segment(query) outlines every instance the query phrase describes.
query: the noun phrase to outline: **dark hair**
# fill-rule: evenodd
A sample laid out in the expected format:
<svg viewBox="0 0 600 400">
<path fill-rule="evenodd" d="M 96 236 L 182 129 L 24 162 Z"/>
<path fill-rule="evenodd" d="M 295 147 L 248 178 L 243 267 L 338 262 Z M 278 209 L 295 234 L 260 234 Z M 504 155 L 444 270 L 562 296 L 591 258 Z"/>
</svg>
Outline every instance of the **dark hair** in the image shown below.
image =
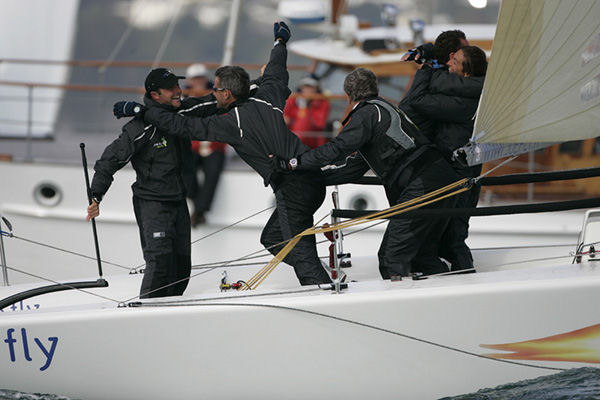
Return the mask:
<svg viewBox="0 0 600 400">
<path fill-rule="evenodd" d="M 364 68 L 357 68 L 345 77 L 343 88 L 345 92 L 349 97 L 351 101 L 358 101 L 373 97 L 378 96 L 377 78 L 373 72 Z"/>
<path fill-rule="evenodd" d="M 460 49 L 464 53 L 463 69 L 463 73 L 472 76 L 482 76 L 486 74 L 487 66 L 487 61 L 485 52 L 480 48 L 476 46 L 465 46 Z"/>
<path fill-rule="evenodd" d="M 446 64 L 449 59 L 449 54 L 455 52 L 463 46 L 462 40 L 466 41 L 466 37 L 463 31 L 457 30 L 449 30 L 441 33 L 436 39 L 434 45 L 434 56 L 438 63 L 442 64 Z"/>
<path fill-rule="evenodd" d="M 230 90 L 233 96 L 238 100 L 248 99 L 249 95 L 249 91 L 250 81 L 248 73 L 241 67 L 237 66 L 221 66 L 215 72 L 215 77 L 219 78 L 221 87 Z"/>
</svg>

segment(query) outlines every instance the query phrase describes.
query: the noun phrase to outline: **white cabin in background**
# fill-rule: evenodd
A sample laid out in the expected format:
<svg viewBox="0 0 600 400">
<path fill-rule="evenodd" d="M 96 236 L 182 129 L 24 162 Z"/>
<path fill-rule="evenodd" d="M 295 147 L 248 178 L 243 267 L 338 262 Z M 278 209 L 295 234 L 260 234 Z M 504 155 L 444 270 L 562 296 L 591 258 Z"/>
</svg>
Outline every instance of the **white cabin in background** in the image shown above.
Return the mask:
<svg viewBox="0 0 600 400">
<path fill-rule="evenodd" d="M 54 124 L 58 114 L 63 93 L 63 89 L 26 86 L 15 86 L 7 83 L 12 82 L 61 85 L 66 84 L 69 74 L 69 66 L 63 62 L 71 59 L 79 4 L 79 0 L 28 0 L 26 6 L 22 0 L 3 0 L 0 16 L 0 24 L 3 32 L 11 32 L 0 36 L 0 46 L 2 59 L 29 60 L 25 63 L 0 63 L 0 89 L 3 95 L 1 106 L 4 114 L 11 119 L 0 119 L 0 136 L 17 137 L 52 137 L 54 129 Z M 35 60 L 41 61 L 36 65 Z"/>
</svg>

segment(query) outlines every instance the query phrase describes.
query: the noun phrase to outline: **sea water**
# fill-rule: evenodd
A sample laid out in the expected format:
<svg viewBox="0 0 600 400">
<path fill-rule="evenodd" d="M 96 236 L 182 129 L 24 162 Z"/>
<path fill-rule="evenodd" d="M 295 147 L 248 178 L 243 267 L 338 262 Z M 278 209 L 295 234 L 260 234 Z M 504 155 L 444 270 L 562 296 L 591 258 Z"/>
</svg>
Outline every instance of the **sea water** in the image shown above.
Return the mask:
<svg viewBox="0 0 600 400">
<path fill-rule="evenodd" d="M 452 397 L 446 397 L 440 400 L 555 400 L 600 400 L 600 368 L 587 368 L 570 369 L 556 374 L 544 376 L 539 378 L 501 385 L 494 388 L 484 389 L 478 391 L 474 393 L 461 395 Z"/>
<path fill-rule="evenodd" d="M 40 394 L 26 393 L 9 390 L 0 390 L 0 400 L 73 400 L 64 396 L 48 394 Z"/>
<path fill-rule="evenodd" d="M 476 393 L 467 394 L 451 397 L 445 397 L 439 400 L 600 400 L 600 368 L 579 368 L 567 370 L 553 375 L 544 376 L 536 379 L 526 380 L 477 391 Z M 67 397 L 48 394 L 29 394 L 7 390 L 0 390 L 0 400 L 72 400 Z"/>
</svg>

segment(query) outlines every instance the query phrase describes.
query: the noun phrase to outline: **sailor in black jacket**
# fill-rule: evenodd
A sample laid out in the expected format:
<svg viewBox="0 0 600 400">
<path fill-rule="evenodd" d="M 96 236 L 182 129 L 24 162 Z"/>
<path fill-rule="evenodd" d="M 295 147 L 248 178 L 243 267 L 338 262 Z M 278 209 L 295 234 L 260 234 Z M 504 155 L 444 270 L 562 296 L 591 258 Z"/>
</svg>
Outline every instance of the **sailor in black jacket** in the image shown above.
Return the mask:
<svg viewBox="0 0 600 400">
<path fill-rule="evenodd" d="M 479 176 L 482 165 L 468 166 L 455 151 L 468 143 L 473 132 L 474 119 L 483 87 L 487 65 L 485 53 L 476 46 L 465 46 L 455 52 L 448 63 L 449 69 L 433 70 L 425 64 L 416 74 L 411 88 L 398 107 L 407 110 L 420 127 L 426 127 L 428 134 L 437 147 L 451 164 L 460 177 L 470 178 Z M 473 268 L 472 255 L 465 241 L 468 237 L 469 217 L 452 217 L 442 239 L 443 244 L 440 248 L 440 256 L 450 262 L 452 271 Z M 475 208 L 479 199 L 480 186 L 476 185 L 468 191 L 457 195 L 457 208 Z"/>
<path fill-rule="evenodd" d="M 130 161 L 136 173 L 136 182 L 132 185 L 134 210 L 140 233 L 141 243 L 146 264 L 140 294 L 140 298 L 182 295 L 187 285 L 191 270 L 190 247 L 190 221 L 185 196 L 194 173 L 190 140 L 171 135 L 166 131 L 145 123 L 140 115 L 124 125 L 121 135 L 106 147 L 101 157 L 96 163 L 91 189 L 94 200 L 88 209 L 88 220 L 99 215 L 99 204 L 111 185 L 115 173 Z M 178 80 L 182 78 L 163 68 L 150 71 L 145 82 L 146 94 L 144 98 L 145 106 L 151 109 L 178 110 L 179 114 L 208 115 L 216 112 L 216 99 L 211 95 L 200 98 L 190 98 L 182 101 Z M 120 116 L 134 115 L 140 106 L 135 103 L 120 102 L 115 105 L 115 115 Z"/>
<path fill-rule="evenodd" d="M 214 88 L 219 107 L 227 110 L 223 115 L 200 118 L 191 118 L 162 109 L 154 108 L 145 112 L 145 121 L 171 133 L 188 139 L 224 142 L 230 144 L 242 159 L 262 176 L 265 186 L 272 185 L 276 197 L 277 208 L 270 218 L 262 233 L 261 243 L 275 255 L 283 246 L 274 246 L 313 225 L 313 215 L 324 199 L 325 191 L 319 171 L 294 175 L 273 175 L 269 154 L 274 154 L 290 159 L 309 149 L 287 127 L 283 118 L 283 109 L 290 92 L 288 87 L 287 56 L 286 42 L 290 35 L 289 29 L 283 22 L 275 24 L 275 44 L 257 90 L 253 97 L 248 97 L 249 77 L 244 68 L 233 66 L 220 67 L 215 73 L 216 78 Z M 302 285 L 327 283 L 331 281 L 318 258 L 314 235 L 303 238 L 283 261 L 294 267 L 297 277 Z"/>
<path fill-rule="evenodd" d="M 415 198 L 453 182 L 458 179 L 449 164 L 403 113 L 379 97 L 376 78 L 372 72 L 359 67 L 347 76 L 344 83 L 344 90 L 354 107 L 346 119 L 344 127 L 338 136 L 328 143 L 300 155 L 297 159 L 288 161 L 288 168 L 295 172 L 314 169 L 344 160 L 350 162 L 354 177 L 345 172 L 344 177 L 349 181 L 361 176 L 370 168 L 382 179 L 389 202 L 393 205 Z M 436 255 L 439 238 L 446 224 L 447 219 L 419 218 L 392 219 L 389 223 L 379 250 L 379 268 L 383 278 L 388 279 L 395 276 L 407 276 L 417 271 L 429 274 L 448 271 Z M 455 200 L 451 197 L 429 206 L 433 208 L 452 206 Z M 346 158 L 355 150 L 364 162 Z"/>
</svg>

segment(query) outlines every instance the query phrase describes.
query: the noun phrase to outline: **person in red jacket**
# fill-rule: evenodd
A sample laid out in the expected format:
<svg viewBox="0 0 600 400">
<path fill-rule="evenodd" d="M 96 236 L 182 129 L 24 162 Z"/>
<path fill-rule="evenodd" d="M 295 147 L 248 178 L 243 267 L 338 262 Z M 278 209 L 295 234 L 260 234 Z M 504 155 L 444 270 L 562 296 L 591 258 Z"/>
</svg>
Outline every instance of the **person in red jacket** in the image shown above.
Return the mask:
<svg viewBox="0 0 600 400">
<path fill-rule="evenodd" d="M 288 98 L 284 111 L 284 118 L 288 126 L 300 139 L 303 143 L 312 148 L 315 148 L 327 142 L 327 138 L 319 133 L 324 131 L 329 113 L 330 109 L 330 104 L 328 100 L 324 98 L 313 98 L 320 95 L 319 82 L 315 79 L 311 77 L 306 77 L 300 80 L 298 92 Z"/>
</svg>

